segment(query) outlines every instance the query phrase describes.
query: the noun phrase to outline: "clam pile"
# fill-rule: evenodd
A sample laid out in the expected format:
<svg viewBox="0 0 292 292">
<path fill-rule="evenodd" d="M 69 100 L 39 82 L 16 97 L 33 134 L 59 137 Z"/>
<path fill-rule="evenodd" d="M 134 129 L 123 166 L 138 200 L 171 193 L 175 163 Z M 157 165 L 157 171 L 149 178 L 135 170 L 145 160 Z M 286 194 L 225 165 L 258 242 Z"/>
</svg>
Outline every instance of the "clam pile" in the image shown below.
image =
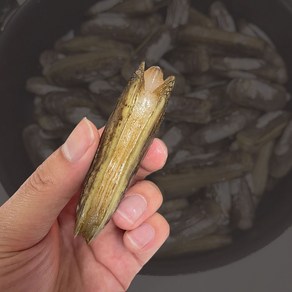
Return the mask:
<svg viewBox="0 0 292 292">
<path fill-rule="evenodd" d="M 269 36 L 257 26 L 244 19 L 234 19 L 223 3 L 216 1 L 211 4 L 207 15 L 193 8 L 189 0 L 104 0 L 98 2 L 87 11 L 86 18 L 78 30 L 70 31 L 56 42 L 54 47 L 43 52 L 40 57 L 42 76 L 32 77 L 27 82 L 27 90 L 34 95 L 34 123 L 26 127 L 23 132 L 24 143 L 32 163 L 37 166 L 62 144 L 76 124 L 86 115 L 98 128 L 103 127 L 114 108 L 116 102 L 127 82 L 141 61 L 146 61 L 146 66 L 159 65 L 167 75 L 175 75 L 176 84 L 168 106 L 164 122 L 158 135 L 168 145 L 169 159 L 164 169 L 150 177 L 161 189 L 164 195 L 164 202 L 160 210 L 171 224 L 171 235 L 157 256 L 166 257 L 188 253 L 201 252 L 223 247 L 231 243 L 234 230 L 249 230 L 253 225 L 257 207 L 265 193 L 273 188 L 282 177 L 286 176 L 292 167 L 292 124 L 291 113 L 286 109 L 291 96 L 284 87 L 288 79 L 285 64 Z"/>
</svg>

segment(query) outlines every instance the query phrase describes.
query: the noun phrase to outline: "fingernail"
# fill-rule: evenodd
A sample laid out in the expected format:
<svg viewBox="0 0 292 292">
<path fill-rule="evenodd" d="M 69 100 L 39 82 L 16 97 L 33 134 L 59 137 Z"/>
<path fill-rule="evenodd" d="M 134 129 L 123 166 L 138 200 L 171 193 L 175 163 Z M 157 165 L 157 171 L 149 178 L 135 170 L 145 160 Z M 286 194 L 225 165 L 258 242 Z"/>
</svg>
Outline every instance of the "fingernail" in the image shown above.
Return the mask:
<svg viewBox="0 0 292 292">
<path fill-rule="evenodd" d="M 131 195 L 126 197 L 125 197 L 120 204 L 117 210 L 117 214 L 127 221 L 131 224 L 134 224 L 141 216 L 145 211 L 147 207 L 147 202 L 145 198 L 143 196 L 139 195 Z"/>
<path fill-rule="evenodd" d="M 156 151 L 160 154 L 164 155 L 166 158 L 168 155 L 168 150 L 166 144 L 162 141 L 160 141 L 159 146 L 160 147 L 157 147 Z"/>
<path fill-rule="evenodd" d="M 94 133 L 89 122 L 85 117 L 75 128 L 61 147 L 61 150 L 64 156 L 68 161 L 72 162 L 76 162 L 81 159 L 83 155 L 87 152 L 88 148 L 93 144 L 94 140 Z"/>
<path fill-rule="evenodd" d="M 155 231 L 153 227 L 149 224 L 147 223 L 143 223 L 142 225 L 135 229 L 127 233 L 128 238 L 136 249 L 141 249 L 147 245 L 148 243 L 152 241 L 155 235 Z"/>
</svg>

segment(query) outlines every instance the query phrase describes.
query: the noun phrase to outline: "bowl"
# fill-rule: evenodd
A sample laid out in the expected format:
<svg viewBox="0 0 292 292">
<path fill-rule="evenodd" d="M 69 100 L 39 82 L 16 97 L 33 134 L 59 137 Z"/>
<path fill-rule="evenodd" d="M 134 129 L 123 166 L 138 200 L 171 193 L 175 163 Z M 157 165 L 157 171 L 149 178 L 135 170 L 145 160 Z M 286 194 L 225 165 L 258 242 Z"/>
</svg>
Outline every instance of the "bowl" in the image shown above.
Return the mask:
<svg viewBox="0 0 292 292">
<path fill-rule="evenodd" d="M 38 57 L 43 50 L 52 46 L 56 40 L 70 29 L 78 27 L 87 8 L 96 2 L 95 0 L 72 1 L 68 0 L 27 0 L 6 24 L 0 38 L 0 135 L 1 139 L 0 148 L 0 180 L 8 194 L 12 195 L 29 175 L 33 172 L 33 168 L 28 158 L 23 145 L 21 133 L 24 127 L 32 121 L 32 98 L 25 90 L 25 82 L 29 77 L 40 73 L 41 68 L 38 63 Z M 184 256 L 173 259 L 158 259 L 154 258 L 142 269 L 141 274 L 158 275 L 171 275 L 191 273 L 213 269 L 241 259 L 262 248 L 280 236 L 292 223 L 292 197 L 290 193 L 292 189 L 292 174 L 288 174 L 276 187 L 272 192 L 266 193 L 257 211 L 254 227 L 250 231 L 234 233 L 234 244 L 222 249 L 200 254 Z M 235 17 L 243 17 L 258 25 L 271 37 L 286 62 L 289 76 L 292 76 L 292 36 L 287 28 L 292 27 L 292 5 L 290 1 L 262 0 L 225 0 L 224 2 Z M 207 0 L 193 1 L 193 6 L 205 12 L 213 1 Z M 292 90 L 292 81 L 288 85 L 288 90 Z"/>
</svg>

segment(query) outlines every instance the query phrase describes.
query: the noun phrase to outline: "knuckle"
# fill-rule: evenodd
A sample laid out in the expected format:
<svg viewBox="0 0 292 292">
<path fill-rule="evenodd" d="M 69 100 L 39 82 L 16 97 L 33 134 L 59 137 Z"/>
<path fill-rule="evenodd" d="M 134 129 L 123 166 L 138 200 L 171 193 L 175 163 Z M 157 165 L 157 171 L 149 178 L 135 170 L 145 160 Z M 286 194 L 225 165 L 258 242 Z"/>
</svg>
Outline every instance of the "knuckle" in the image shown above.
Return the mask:
<svg viewBox="0 0 292 292">
<path fill-rule="evenodd" d="M 153 182 L 149 180 L 146 180 L 144 181 L 147 187 L 148 188 L 153 192 L 158 193 L 156 194 L 161 194 L 161 192 L 158 186 Z"/>
<path fill-rule="evenodd" d="M 153 182 L 149 180 L 145 180 L 140 182 L 139 182 L 141 189 L 142 187 L 144 191 L 153 196 L 155 196 L 155 201 L 158 202 L 159 207 L 162 203 L 163 199 L 162 193 L 158 186 Z"/>
<path fill-rule="evenodd" d="M 159 226 L 164 226 L 164 230 L 166 238 L 170 235 L 170 225 L 163 215 L 159 213 L 154 214 L 156 215 L 157 221 L 161 222 L 160 223 Z"/>
<path fill-rule="evenodd" d="M 54 179 L 51 172 L 46 168 L 44 164 L 41 164 L 31 176 L 29 180 L 28 181 L 28 189 L 38 193 L 40 192 L 44 192 L 52 187 L 55 183 L 54 184 Z"/>
</svg>

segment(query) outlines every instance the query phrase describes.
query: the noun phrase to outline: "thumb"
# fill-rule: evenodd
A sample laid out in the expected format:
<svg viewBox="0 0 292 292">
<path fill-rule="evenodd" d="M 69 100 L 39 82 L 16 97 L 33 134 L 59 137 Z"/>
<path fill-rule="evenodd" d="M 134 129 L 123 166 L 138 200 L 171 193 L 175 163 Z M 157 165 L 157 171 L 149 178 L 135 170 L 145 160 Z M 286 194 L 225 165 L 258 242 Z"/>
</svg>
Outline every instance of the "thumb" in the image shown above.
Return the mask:
<svg viewBox="0 0 292 292">
<path fill-rule="evenodd" d="M 94 155 L 100 139 L 98 131 L 92 123 L 85 118 L 76 127 L 62 146 L 57 150 L 42 164 L 35 171 L 24 183 L 19 189 L 0 209 L 0 222 L 1 242 L 11 244 L 12 239 L 17 246 L 26 246 L 26 248 L 38 242 L 46 236 L 62 210 L 79 189 L 84 179 Z"/>
</svg>

